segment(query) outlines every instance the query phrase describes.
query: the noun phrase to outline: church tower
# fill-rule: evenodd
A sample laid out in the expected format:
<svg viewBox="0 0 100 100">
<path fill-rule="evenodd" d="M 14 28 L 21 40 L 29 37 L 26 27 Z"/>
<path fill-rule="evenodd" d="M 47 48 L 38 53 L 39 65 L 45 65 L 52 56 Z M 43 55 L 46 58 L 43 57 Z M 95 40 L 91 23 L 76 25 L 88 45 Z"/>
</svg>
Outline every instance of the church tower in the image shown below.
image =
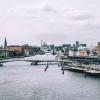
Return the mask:
<svg viewBox="0 0 100 100">
<path fill-rule="evenodd" d="M 7 40 L 5 36 L 4 47 L 5 50 L 7 47 Z"/>
</svg>

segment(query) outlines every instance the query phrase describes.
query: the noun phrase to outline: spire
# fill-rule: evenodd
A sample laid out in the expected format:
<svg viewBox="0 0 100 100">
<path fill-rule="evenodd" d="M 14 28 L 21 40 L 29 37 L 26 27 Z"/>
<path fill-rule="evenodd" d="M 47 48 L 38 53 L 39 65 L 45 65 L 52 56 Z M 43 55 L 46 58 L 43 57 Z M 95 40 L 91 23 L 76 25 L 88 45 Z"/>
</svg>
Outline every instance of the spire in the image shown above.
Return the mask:
<svg viewBox="0 0 100 100">
<path fill-rule="evenodd" d="M 4 47 L 5 49 L 7 46 L 7 41 L 5 36 Z"/>
</svg>

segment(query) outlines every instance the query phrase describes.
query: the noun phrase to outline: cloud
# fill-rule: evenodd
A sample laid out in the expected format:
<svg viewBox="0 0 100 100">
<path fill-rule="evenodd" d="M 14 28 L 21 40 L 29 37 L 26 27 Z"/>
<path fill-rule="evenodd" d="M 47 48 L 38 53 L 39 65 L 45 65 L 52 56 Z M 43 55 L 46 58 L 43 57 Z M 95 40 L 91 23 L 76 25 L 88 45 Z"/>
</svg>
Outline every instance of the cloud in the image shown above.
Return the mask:
<svg viewBox="0 0 100 100">
<path fill-rule="evenodd" d="M 73 41 L 79 39 L 81 40 L 82 38 L 84 41 L 87 36 L 87 34 L 89 34 L 88 37 L 90 37 L 90 35 L 95 36 L 91 33 L 95 32 L 94 33 L 100 28 L 99 26 L 100 24 L 95 22 L 95 16 L 94 16 L 87 12 L 70 8 L 69 7 L 63 8 L 57 8 L 54 6 L 50 4 L 41 4 L 43 5 L 33 6 L 19 5 L 9 8 L 3 18 L 2 24 L 0 26 L 4 28 L 2 28 L 2 31 L 7 32 L 7 35 L 12 38 L 15 36 L 16 36 L 16 40 L 20 38 L 20 42 L 22 38 L 26 40 L 23 41 L 28 41 L 30 38 L 32 42 L 34 38 L 34 40 L 39 40 L 43 39 L 47 41 L 55 41 L 59 42 L 64 41 Z M 15 35 L 13 34 L 17 34 Z"/>
<path fill-rule="evenodd" d="M 37 6 L 32 7 L 34 6 L 21 6 L 23 5 L 19 6 L 16 6 L 8 9 L 6 16 L 6 18 L 15 18 L 22 19 L 22 18 L 26 19 L 30 19 L 35 18 L 40 16 L 41 17 L 40 13 L 41 15 L 42 13 L 42 15 L 47 13 L 51 13 L 49 12 L 53 13 L 54 12 L 55 14 L 56 10 L 57 9 L 55 9 L 51 6 L 47 4 L 46 5 L 42 5 L 37 7 Z"/>
<path fill-rule="evenodd" d="M 51 6 L 47 4 L 43 4 L 45 5 L 40 6 L 40 10 L 42 11 L 51 12 L 56 12 L 57 10 Z"/>
<path fill-rule="evenodd" d="M 37 9 L 33 8 L 34 7 L 21 6 L 14 6 L 16 7 L 9 8 L 5 17 L 9 19 L 24 19 L 22 18 L 26 19 L 29 18 L 27 19 L 35 18 L 34 12 L 35 13 Z"/>
<path fill-rule="evenodd" d="M 28 6 L 22 5 L 13 7 L 8 9 L 6 16 L 5 15 L 4 19 L 7 26 L 7 23 L 9 23 L 16 24 L 15 26 L 15 28 L 18 23 L 18 27 L 16 28 L 21 27 L 23 29 L 24 27 L 28 29 L 32 28 L 32 26 L 36 28 L 32 30 L 34 31 L 33 32 L 35 31 L 37 33 L 47 33 L 45 32 L 50 33 L 54 32 L 57 33 L 61 32 L 66 33 L 67 29 L 69 32 L 71 29 L 72 27 L 72 29 L 79 28 L 84 27 L 82 28 L 86 27 L 87 24 L 91 22 L 94 18 L 93 16 L 85 12 L 70 8 L 57 8 L 49 4 L 41 4 L 43 5 L 35 6 Z M 7 20 L 7 22 L 5 21 Z"/>
<path fill-rule="evenodd" d="M 24 6 L 22 5 L 13 7 L 8 9 L 6 16 L 6 18 L 15 18 L 22 19 L 22 18 L 26 19 L 24 18 L 28 19 L 28 18 L 30 19 L 38 17 L 42 17 L 44 15 L 46 17 L 51 16 L 49 17 L 56 18 L 54 17 L 60 18 L 60 17 L 62 18 L 58 20 L 60 20 L 64 19 L 69 20 L 88 20 L 92 18 L 93 18 L 93 16 L 84 12 L 80 11 L 70 8 L 55 8 L 54 6 L 47 4 L 41 4 L 43 5 L 36 6 L 32 7 L 34 6 Z"/>
<path fill-rule="evenodd" d="M 85 28 L 93 31 L 93 30 L 98 31 L 99 30 L 100 32 L 100 23 L 87 23 L 85 26 Z"/>
<path fill-rule="evenodd" d="M 93 19 L 93 16 L 92 16 L 88 14 L 80 13 L 81 14 L 77 14 L 71 17 L 72 19 L 77 21 L 77 20 L 81 21 Z"/>
</svg>

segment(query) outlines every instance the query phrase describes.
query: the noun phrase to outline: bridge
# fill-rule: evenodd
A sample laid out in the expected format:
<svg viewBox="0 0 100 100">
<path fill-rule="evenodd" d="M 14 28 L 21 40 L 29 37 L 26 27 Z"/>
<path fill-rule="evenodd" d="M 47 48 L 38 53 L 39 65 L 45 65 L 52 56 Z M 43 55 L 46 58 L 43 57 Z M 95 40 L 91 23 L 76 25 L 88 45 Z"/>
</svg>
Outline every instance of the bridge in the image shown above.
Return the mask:
<svg viewBox="0 0 100 100">
<path fill-rule="evenodd" d="M 71 61 L 65 60 L 32 60 L 20 59 L 9 59 L 5 60 L 0 60 L 0 66 L 3 66 L 3 63 L 11 62 L 20 61 L 30 62 L 32 66 L 33 65 L 37 65 L 42 62 L 46 62 L 48 64 L 57 63 L 55 64 L 61 63 L 65 63 L 63 62 L 69 63 Z"/>
<path fill-rule="evenodd" d="M 64 63 L 68 64 L 69 63 L 73 63 L 71 61 L 67 60 L 33 60 L 19 59 L 8 59 L 6 60 L 0 60 L 0 67 L 3 67 L 3 63 L 11 62 L 20 61 L 31 62 L 31 65 L 38 65 L 38 63 L 42 62 L 46 62 L 46 68 L 43 70 L 45 71 L 49 68 L 47 67 L 53 63 L 56 63 L 56 66 L 57 64 L 59 68 L 61 65 L 62 68 L 62 70 L 64 66 Z M 64 74 L 64 70 L 63 69 L 62 71 L 62 74 Z"/>
</svg>

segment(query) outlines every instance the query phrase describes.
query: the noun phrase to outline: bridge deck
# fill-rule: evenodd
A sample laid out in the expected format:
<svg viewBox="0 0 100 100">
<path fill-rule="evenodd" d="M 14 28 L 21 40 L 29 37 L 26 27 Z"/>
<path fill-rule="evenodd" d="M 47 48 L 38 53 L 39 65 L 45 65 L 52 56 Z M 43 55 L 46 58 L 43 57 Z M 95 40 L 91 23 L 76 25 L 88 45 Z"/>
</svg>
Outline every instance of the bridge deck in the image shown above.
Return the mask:
<svg viewBox="0 0 100 100">
<path fill-rule="evenodd" d="M 39 62 L 37 63 L 42 62 L 71 62 L 67 60 L 31 60 L 19 59 L 9 59 L 7 60 L 0 60 L 0 63 L 4 63 L 9 62 L 19 61 L 32 62 Z"/>
</svg>

